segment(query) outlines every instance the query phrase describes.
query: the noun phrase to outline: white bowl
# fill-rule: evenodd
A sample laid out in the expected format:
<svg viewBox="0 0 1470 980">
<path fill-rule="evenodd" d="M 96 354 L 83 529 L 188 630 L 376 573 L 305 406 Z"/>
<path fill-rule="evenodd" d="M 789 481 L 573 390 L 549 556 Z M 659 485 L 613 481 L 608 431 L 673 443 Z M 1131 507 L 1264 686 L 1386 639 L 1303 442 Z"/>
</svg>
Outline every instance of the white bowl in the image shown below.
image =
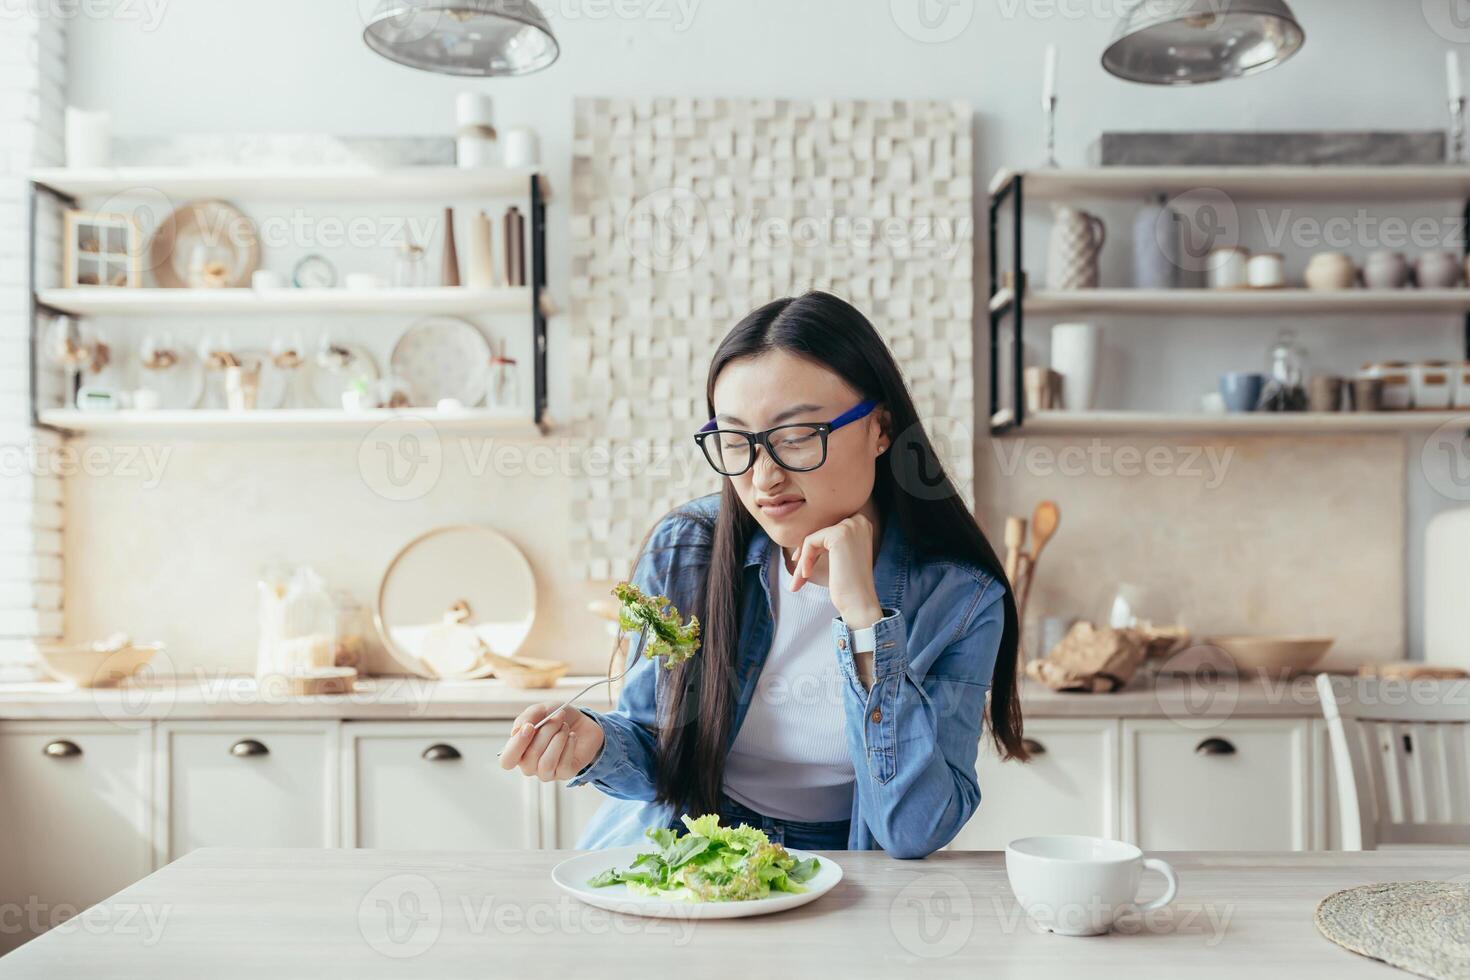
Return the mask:
<svg viewBox="0 0 1470 980">
<path fill-rule="evenodd" d="M 116 649 L 99 649 L 90 644 L 37 645 L 41 666 L 51 678 L 83 688 L 112 686 L 132 676 L 164 647 L 161 643 L 139 644 L 128 643 Z"/>
</svg>

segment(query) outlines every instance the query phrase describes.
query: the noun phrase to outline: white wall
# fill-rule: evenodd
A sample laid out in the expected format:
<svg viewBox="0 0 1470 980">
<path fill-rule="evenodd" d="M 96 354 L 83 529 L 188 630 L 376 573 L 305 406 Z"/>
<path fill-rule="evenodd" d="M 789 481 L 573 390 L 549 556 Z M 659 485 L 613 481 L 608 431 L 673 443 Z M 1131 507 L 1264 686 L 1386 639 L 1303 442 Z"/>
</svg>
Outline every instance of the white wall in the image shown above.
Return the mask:
<svg viewBox="0 0 1470 980">
<path fill-rule="evenodd" d="M 372 54 L 361 42 L 361 2 L 159 0 L 151 12 L 139 2 L 126 18 L 76 19 L 69 24 L 70 100 L 112 111 L 116 133 L 134 135 L 203 132 L 445 133 L 453 128 L 453 95 L 467 86 L 495 94 L 500 126 L 527 124 L 540 130 L 547 171 L 559 193 L 550 212 L 550 277 L 554 294 L 564 282 L 571 99 L 579 94 L 949 98 L 967 100 L 976 112 L 976 178 L 981 189 L 996 168 L 1034 163 L 1040 152 L 1039 78 L 1043 45 L 1054 40 L 1062 50 L 1059 156 L 1065 164 L 1083 165 L 1099 132 L 1122 129 L 1429 129 L 1444 124 L 1442 52 L 1451 43 L 1430 26 L 1421 3 L 1372 0 L 1294 0 L 1309 39 L 1303 52 L 1284 67 L 1250 79 L 1186 90 L 1158 90 L 1115 81 L 1097 63 L 1123 0 L 687 0 L 558 0 L 544 5 L 563 47 L 562 59 L 549 71 L 523 79 L 469 82 L 407 70 Z M 1447 503 L 1424 485 L 1411 461 L 1407 487 L 1411 634 L 1417 630 L 1417 542 L 1426 514 Z M 69 611 L 69 630 L 103 628 L 105 620 L 135 615 L 184 643 L 198 634 L 144 614 L 120 596 L 87 610 L 85 598 Z M 1391 352 L 1360 328 L 1343 344 L 1326 331 L 1309 336 L 1323 363 L 1342 368 Z M 1235 339 L 1211 338 L 1233 367 L 1258 365 L 1278 323 L 1235 325 Z M 938 29 L 963 28 L 942 44 L 916 40 L 899 26 L 921 1 L 951 18 Z M 1443 318 L 1421 343 L 1445 357 L 1459 357 L 1455 319 Z M 460 516 L 476 486 L 450 483 L 441 488 L 442 511 Z M 542 652 L 583 660 L 579 650 L 545 648 L 582 635 L 579 622 L 543 635 Z M 1162 376 L 1192 359 L 1187 342 L 1149 356 Z M 552 416 L 572 380 L 557 371 L 555 351 L 565 320 L 552 328 Z M 374 530 L 373 557 L 417 529 L 410 522 Z M 553 565 L 564 548 L 527 527 L 528 548 Z M 104 508 L 107 486 L 83 481 L 68 500 Z M 1386 568 L 1385 589 L 1402 592 L 1401 569 Z M 536 509 L 565 496 L 565 487 L 548 485 Z M 1394 595 L 1386 618 L 1400 622 L 1402 595 Z M 237 651 L 249 641 L 233 640 L 229 662 L 248 667 Z M 248 629 L 249 616 L 231 613 L 230 625 Z M 1214 367 L 1199 374 L 1194 390 L 1208 386 Z M 94 517 L 87 526 L 102 534 L 107 521 Z M 587 667 L 601 662 L 601 649 L 584 657 Z M 238 583 L 247 569 L 226 572 Z"/>
</svg>

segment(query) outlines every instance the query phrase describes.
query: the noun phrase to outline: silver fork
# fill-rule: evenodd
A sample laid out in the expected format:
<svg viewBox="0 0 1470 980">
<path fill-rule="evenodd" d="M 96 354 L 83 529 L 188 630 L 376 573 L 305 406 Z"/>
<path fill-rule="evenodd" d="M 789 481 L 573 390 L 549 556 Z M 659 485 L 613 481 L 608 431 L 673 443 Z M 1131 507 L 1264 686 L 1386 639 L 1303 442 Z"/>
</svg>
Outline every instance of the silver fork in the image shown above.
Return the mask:
<svg viewBox="0 0 1470 980">
<path fill-rule="evenodd" d="M 554 716 L 594 688 L 602 684 L 610 684 L 624 677 L 636 663 L 644 650 L 651 624 L 645 622 L 640 631 L 637 645 L 622 671 L 615 676 L 599 679 L 575 694 L 530 727 L 533 733 Z M 497 757 L 503 753 L 497 753 Z"/>
</svg>

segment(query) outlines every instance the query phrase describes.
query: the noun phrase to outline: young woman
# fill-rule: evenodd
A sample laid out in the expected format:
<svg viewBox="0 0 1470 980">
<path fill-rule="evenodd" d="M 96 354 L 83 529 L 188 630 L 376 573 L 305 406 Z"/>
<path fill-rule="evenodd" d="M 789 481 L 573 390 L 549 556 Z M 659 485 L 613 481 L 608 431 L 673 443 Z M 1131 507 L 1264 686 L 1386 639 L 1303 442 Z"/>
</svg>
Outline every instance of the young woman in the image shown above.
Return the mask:
<svg viewBox="0 0 1470 980">
<path fill-rule="evenodd" d="M 807 849 L 883 849 L 897 858 L 922 858 L 952 840 L 980 802 L 975 765 L 988 693 L 990 733 L 1005 757 L 1025 758 L 1015 673 L 1016 609 L 994 552 L 941 468 L 891 354 L 871 323 L 854 307 L 828 293 L 812 292 L 768 303 L 739 322 L 715 351 L 706 383 L 710 422 L 695 436 L 711 466 L 725 477 L 722 491 L 675 509 L 651 530 L 631 578 L 647 595 L 667 595 L 684 616 L 697 615 L 704 631 L 695 657 L 671 669 L 642 658 L 625 677 L 617 710 L 606 714 L 571 706 L 533 734 L 529 728 L 560 702 L 539 703 L 520 714 L 500 764 L 543 779 L 590 783 L 609 797 L 578 843 L 582 849 L 642 842 L 647 827 L 678 826 L 680 814 L 719 813 L 726 824 L 750 823 L 785 845 Z"/>
</svg>

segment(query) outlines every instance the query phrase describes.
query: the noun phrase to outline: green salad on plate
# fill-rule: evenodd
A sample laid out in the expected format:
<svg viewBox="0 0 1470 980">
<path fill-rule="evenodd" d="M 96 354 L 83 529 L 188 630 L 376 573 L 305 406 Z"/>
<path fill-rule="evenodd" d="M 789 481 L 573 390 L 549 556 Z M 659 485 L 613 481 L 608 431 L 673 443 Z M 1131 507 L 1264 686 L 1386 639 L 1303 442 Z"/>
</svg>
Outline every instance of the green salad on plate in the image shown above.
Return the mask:
<svg viewBox="0 0 1470 980">
<path fill-rule="evenodd" d="M 771 842 L 761 830 L 745 824 L 732 828 L 720 826 L 718 814 L 692 818 L 686 814 L 681 818 L 688 832 L 683 834 L 672 828 L 651 828 L 645 834 L 658 849 L 639 853 L 627 869 L 611 868 L 589 879 L 590 886 L 601 887 L 622 883 L 635 895 L 682 901 L 714 902 L 755 900 L 769 897 L 776 892 L 800 893 L 806 891 L 804 884 L 817 874 L 820 865 L 816 857 L 798 861 L 782 845 Z"/>
</svg>

